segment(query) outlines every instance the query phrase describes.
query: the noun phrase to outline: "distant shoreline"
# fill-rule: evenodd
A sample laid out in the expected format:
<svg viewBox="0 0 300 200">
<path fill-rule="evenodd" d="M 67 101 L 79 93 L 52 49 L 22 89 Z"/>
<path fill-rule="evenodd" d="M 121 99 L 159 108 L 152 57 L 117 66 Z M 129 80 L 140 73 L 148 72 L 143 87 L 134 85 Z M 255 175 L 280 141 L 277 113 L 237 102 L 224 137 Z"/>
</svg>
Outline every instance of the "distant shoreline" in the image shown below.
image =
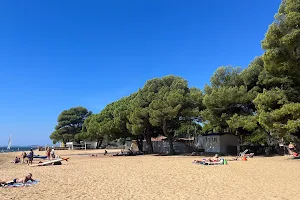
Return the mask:
<svg viewBox="0 0 300 200">
<path fill-rule="evenodd" d="M 17 152 L 26 151 L 30 151 L 31 148 L 35 150 L 38 149 L 38 146 L 13 146 L 9 149 L 7 149 L 7 146 L 3 146 L 1 147 L 0 148 L 0 153 L 4 153 Z"/>
</svg>

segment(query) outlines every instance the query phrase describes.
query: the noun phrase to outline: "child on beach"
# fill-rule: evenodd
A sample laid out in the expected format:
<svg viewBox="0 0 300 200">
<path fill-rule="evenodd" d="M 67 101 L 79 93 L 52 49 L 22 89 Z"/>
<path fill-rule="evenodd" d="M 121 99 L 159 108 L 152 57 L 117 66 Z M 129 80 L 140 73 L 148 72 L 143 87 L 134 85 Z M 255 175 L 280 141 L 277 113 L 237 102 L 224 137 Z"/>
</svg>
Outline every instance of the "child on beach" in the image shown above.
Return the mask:
<svg viewBox="0 0 300 200">
<path fill-rule="evenodd" d="M 14 161 L 11 162 L 14 163 L 16 163 L 14 164 L 20 163 L 20 158 L 16 157 L 15 157 Z"/>
</svg>

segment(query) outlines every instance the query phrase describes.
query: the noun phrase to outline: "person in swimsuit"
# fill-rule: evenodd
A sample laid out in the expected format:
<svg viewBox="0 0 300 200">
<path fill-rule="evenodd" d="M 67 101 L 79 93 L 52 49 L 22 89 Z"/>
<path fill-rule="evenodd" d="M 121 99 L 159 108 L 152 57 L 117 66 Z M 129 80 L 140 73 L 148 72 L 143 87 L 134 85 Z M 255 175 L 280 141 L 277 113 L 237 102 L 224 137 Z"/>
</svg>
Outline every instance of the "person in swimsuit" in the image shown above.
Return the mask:
<svg viewBox="0 0 300 200">
<path fill-rule="evenodd" d="M 10 181 L 6 181 L 2 180 L 1 179 L 0 184 L 4 185 L 8 185 L 16 183 L 27 183 L 29 181 L 33 181 L 31 182 L 35 181 L 32 177 L 32 173 L 29 173 L 28 175 L 22 178 L 16 178 Z"/>
</svg>

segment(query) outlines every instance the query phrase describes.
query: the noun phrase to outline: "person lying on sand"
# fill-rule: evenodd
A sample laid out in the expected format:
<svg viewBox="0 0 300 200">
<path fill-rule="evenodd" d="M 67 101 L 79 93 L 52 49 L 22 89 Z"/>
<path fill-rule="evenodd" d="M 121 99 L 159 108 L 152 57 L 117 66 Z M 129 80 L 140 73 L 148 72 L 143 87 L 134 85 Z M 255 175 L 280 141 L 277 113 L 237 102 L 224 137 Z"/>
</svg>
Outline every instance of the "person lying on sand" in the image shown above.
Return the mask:
<svg viewBox="0 0 300 200">
<path fill-rule="evenodd" d="M 34 181 L 36 180 L 32 179 L 32 175 L 30 172 L 28 175 L 22 178 L 16 178 L 10 181 L 6 181 L 2 180 L 1 179 L 0 184 L 5 185 L 7 185 L 17 183 L 27 183 L 29 181 Z"/>
<path fill-rule="evenodd" d="M 219 155 L 218 154 L 214 154 L 216 155 L 212 158 L 205 159 L 208 161 L 211 162 L 216 162 L 221 161 L 219 159 Z"/>
<path fill-rule="evenodd" d="M 241 156 L 237 156 L 231 159 L 228 159 L 228 161 L 239 161 L 240 158 L 242 161 L 247 161 L 247 157 L 246 156 L 240 157 Z"/>
<path fill-rule="evenodd" d="M 133 156 L 133 152 L 130 148 L 127 153 L 128 156 Z"/>
<path fill-rule="evenodd" d="M 198 163 L 207 162 L 205 163 L 212 162 L 219 162 L 220 161 L 219 156 L 218 154 L 214 154 L 216 155 L 212 158 L 203 158 L 203 160 L 194 160 L 193 163 Z"/>
<path fill-rule="evenodd" d="M 122 150 L 118 153 L 114 155 L 117 156 L 122 156 L 127 154 Z"/>
</svg>

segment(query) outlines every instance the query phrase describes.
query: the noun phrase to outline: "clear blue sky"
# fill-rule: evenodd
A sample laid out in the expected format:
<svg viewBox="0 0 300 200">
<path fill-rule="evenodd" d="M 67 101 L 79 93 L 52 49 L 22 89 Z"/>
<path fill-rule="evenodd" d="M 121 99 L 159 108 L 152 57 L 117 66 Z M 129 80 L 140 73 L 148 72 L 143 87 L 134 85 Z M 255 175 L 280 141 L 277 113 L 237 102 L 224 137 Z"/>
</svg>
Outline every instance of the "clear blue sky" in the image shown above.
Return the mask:
<svg viewBox="0 0 300 200">
<path fill-rule="evenodd" d="M 97 113 L 109 103 L 134 92 L 141 88 L 148 79 L 172 74 L 181 76 L 189 81 L 189 85 L 203 88 L 217 67 L 227 65 L 246 67 L 254 57 L 262 54 L 261 41 L 279 6 L 280 0 L 265 1 L 259 0 L 244 1 L 238 0 L 223 1 L 219 0 L 202 1 L 198 0 L 185 1 L 179 0 L 152 0 L 76 1 L 62 0 L 29 1 L 0 1 L 0 112 L 0 145 L 6 145 L 9 134 L 13 133 L 13 145 L 50 144 L 49 135 L 53 131 L 58 115 L 65 109 L 76 106 L 83 106 Z"/>
</svg>

